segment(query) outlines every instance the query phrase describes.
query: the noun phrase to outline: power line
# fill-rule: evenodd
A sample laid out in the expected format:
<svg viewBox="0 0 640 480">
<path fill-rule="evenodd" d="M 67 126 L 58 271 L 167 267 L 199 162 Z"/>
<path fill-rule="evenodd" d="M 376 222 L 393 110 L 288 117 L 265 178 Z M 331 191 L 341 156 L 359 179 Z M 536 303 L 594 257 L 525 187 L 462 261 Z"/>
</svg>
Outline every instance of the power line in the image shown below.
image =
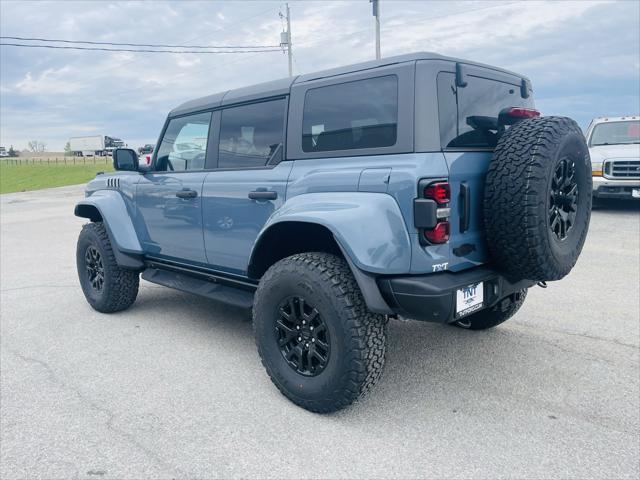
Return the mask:
<svg viewBox="0 0 640 480">
<path fill-rule="evenodd" d="M 0 39 L 9 40 L 29 41 L 48 42 L 72 44 L 106 45 L 115 46 L 147 47 L 158 48 L 186 48 L 209 49 L 239 49 L 272 48 L 279 48 L 279 45 L 249 45 L 251 46 L 233 45 L 216 46 L 206 45 L 182 45 L 160 44 L 117 43 L 111 42 L 82 41 L 57 39 L 4 36 L 0 36 Z"/>
<path fill-rule="evenodd" d="M 11 43 L 0 43 L 0 46 L 10 46 L 15 47 L 38 48 L 59 49 L 70 50 L 98 51 L 115 52 L 125 52 L 150 53 L 195 54 L 227 54 L 256 53 L 280 52 L 279 47 L 276 49 L 240 50 L 222 50 L 218 51 L 188 50 L 164 50 L 142 49 L 114 49 L 94 47 L 63 46 L 55 45 L 40 45 Z"/>
<path fill-rule="evenodd" d="M 213 33 L 225 30 L 232 26 L 242 23 L 246 23 L 246 21 L 263 15 L 268 12 L 275 10 L 278 7 L 272 6 L 267 9 L 260 11 L 249 16 L 239 18 L 239 19 L 226 25 L 219 26 L 207 31 L 207 34 Z M 83 76 L 82 79 L 86 82 L 92 81 L 104 77 L 105 74 L 110 75 L 113 69 L 112 65 L 98 70 L 97 71 L 98 75 Z M 187 39 L 180 38 L 179 41 L 183 41 L 189 43 L 203 38 L 206 34 L 200 34 L 192 36 Z M 119 63 L 120 68 L 127 65 L 132 64 L 138 60 L 134 59 L 124 60 Z M 258 55 L 258 54 L 248 56 L 248 59 Z"/>
</svg>

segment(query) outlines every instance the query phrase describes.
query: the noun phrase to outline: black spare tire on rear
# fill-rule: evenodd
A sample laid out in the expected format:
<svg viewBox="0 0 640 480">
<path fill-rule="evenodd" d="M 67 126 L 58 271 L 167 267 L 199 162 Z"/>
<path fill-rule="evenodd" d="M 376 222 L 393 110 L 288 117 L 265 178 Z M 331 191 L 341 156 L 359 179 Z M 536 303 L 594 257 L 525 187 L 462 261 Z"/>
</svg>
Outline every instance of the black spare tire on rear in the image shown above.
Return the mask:
<svg viewBox="0 0 640 480">
<path fill-rule="evenodd" d="M 519 122 L 508 129 L 498 141 L 486 178 L 484 202 L 484 215 L 489 251 L 498 267 L 512 277 L 541 281 L 559 280 L 569 273 L 575 264 L 584 244 L 590 219 L 592 186 L 590 158 L 584 136 L 576 122 L 567 117 L 540 117 Z"/>
</svg>

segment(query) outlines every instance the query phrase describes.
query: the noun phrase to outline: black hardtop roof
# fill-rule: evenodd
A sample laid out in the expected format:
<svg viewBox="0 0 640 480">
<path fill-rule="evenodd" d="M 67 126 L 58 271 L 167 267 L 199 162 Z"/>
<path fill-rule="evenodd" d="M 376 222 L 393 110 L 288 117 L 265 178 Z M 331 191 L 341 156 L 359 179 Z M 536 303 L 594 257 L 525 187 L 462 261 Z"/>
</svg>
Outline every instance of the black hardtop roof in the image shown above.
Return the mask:
<svg viewBox="0 0 640 480">
<path fill-rule="evenodd" d="M 175 116 L 212 108 L 264 98 L 282 96 L 288 94 L 292 85 L 319 79 L 382 67 L 390 65 L 421 60 L 436 60 L 447 61 L 482 67 L 524 79 L 529 80 L 524 76 L 501 68 L 456 58 L 443 56 L 435 53 L 427 52 L 417 52 L 369 61 L 281 79 L 217 93 L 185 102 L 172 110 L 168 116 Z"/>
</svg>

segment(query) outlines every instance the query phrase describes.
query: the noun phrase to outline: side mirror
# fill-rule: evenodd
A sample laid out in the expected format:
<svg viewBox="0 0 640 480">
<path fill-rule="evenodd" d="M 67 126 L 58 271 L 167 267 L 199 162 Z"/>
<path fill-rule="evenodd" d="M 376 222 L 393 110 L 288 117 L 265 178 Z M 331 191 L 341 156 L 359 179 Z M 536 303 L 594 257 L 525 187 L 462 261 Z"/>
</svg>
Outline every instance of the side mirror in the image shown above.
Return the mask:
<svg viewBox="0 0 640 480">
<path fill-rule="evenodd" d="M 132 149 L 124 148 L 118 148 L 113 151 L 113 166 L 115 170 L 122 171 L 138 171 L 138 156 L 136 152 Z"/>
</svg>

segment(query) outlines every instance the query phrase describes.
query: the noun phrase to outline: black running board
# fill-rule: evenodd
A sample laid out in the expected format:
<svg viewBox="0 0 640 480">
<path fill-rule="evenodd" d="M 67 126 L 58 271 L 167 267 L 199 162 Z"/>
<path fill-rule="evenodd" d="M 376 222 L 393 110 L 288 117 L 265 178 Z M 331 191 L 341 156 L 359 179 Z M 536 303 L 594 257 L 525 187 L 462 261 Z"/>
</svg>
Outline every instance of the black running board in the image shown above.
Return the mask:
<svg viewBox="0 0 640 480">
<path fill-rule="evenodd" d="M 252 308 L 254 292 L 218 283 L 206 278 L 199 278 L 192 275 L 177 272 L 159 268 L 149 267 L 142 274 L 142 278 L 150 282 L 215 300 L 231 305 L 243 308 Z"/>
</svg>

